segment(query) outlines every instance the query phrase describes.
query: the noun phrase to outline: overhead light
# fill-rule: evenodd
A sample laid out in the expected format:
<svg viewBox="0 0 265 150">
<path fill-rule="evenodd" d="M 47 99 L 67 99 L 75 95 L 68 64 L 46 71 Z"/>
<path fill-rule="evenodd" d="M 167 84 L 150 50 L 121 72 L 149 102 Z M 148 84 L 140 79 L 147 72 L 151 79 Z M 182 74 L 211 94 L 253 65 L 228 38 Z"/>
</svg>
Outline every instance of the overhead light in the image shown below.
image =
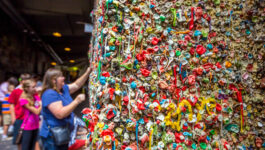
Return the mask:
<svg viewBox="0 0 265 150">
<path fill-rule="evenodd" d="M 65 47 L 64 50 L 67 51 L 71 51 L 71 48 L 67 47 Z"/>
<path fill-rule="evenodd" d="M 70 63 L 75 63 L 75 60 L 69 60 Z"/>
<path fill-rule="evenodd" d="M 51 62 L 52 67 L 53 66 L 56 66 L 56 62 Z"/>
<path fill-rule="evenodd" d="M 53 32 L 53 36 L 57 37 L 61 37 L 62 36 L 61 33 L 57 32 Z"/>
<path fill-rule="evenodd" d="M 72 67 L 73 71 L 76 71 L 80 68 L 77 67 Z"/>
<path fill-rule="evenodd" d="M 79 69 L 79 68 L 75 66 L 73 67 L 68 68 L 69 71 L 78 71 Z"/>
</svg>

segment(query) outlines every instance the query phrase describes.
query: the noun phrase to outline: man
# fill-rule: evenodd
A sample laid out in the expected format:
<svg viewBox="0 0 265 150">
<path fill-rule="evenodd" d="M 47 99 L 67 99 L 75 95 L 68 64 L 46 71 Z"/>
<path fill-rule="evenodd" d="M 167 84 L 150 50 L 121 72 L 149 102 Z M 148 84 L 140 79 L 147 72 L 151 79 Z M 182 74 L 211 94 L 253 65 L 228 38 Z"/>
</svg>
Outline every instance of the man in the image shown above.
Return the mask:
<svg viewBox="0 0 265 150">
<path fill-rule="evenodd" d="M 18 132 L 20 128 L 24 118 L 24 114 L 23 109 L 20 105 L 19 103 L 19 99 L 23 91 L 22 89 L 22 85 L 25 80 L 30 79 L 31 76 L 28 74 L 22 74 L 20 77 L 20 83 L 15 90 L 14 89 L 10 95 L 8 100 L 11 105 L 10 106 L 10 110 L 11 114 L 12 124 L 14 125 L 13 138 L 13 144 L 16 144 L 16 140 L 18 133 Z M 18 144 L 18 150 L 21 150 L 21 144 Z"/>
</svg>

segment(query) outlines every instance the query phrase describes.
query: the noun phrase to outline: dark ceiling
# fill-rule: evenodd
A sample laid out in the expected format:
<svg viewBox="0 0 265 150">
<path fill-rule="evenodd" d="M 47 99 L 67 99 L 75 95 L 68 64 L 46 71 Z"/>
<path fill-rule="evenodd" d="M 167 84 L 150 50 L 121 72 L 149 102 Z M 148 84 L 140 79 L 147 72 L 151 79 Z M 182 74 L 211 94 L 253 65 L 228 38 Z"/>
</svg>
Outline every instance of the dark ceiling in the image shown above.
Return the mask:
<svg viewBox="0 0 265 150">
<path fill-rule="evenodd" d="M 84 23 L 88 23 L 92 24 L 90 14 L 93 8 L 93 0 L 11 0 L 3 0 L 10 3 L 25 22 L 28 25 L 37 33 L 33 33 L 38 35 L 35 40 L 40 42 L 40 40 L 51 46 L 51 47 L 63 62 L 63 64 L 69 64 L 69 60 L 73 59 L 77 62 L 86 59 L 90 36 L 92 34 L 84 32 Z M 55 37 L 51 34 L 54 32 L 58 32 L 62 34 L 62 37 Z M 70 47 L 71 51 L 67 52 L 63 50 L 66 47 Z M 24 30 L 24 32 L 29 32 L 28 30 Z"/>
</svg>

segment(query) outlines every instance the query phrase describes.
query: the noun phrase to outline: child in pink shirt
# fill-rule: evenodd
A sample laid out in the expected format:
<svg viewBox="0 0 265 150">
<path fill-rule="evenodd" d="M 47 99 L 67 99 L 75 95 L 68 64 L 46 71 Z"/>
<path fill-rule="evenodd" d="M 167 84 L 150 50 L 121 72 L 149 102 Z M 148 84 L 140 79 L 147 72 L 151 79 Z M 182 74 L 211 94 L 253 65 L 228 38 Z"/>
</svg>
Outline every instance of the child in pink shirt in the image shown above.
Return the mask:
<svg viewBox="0 0 265 150">
<path fill-rule="evenodd" d="M 39 124 L 39 120 L 40 120 L 39 116 L 41 109 L 41 102 L 39 96 L 35 94 L 36 92 L 36 83 L 34 80 L 28 79 L 30 80 L 25 80 L 22 86 L 24 92 L 22 94 L 19 100 L 19 104 L 21 105 L 24 110 L 24 119 L 22 124 L 21 127 L 23 129 L 22 140 L 22 150 L 34 150 L 34 149 L 38 135 Z"/>
<path fill-rule="evenodd" d="M 28 109 L 24 107 L 27 104 L 29 104 L 28 100 L 26 99 L 21 98 L 19 101 L 21 106 L 23 107 L 25 114 L 24 113 L 24 118 L 23 122 L 21 126 L 22 128 L 24 125 L 24 130 L 34 130 L 39 129 L 39 119 L 40 121 L 39 115 L 37 115 L 33 113 Z M 40 107 L 40 99 L 38 95 L 34 95 L 34 98 L 35 102 L 34 106 L 36 109 Z"/>
</svg>

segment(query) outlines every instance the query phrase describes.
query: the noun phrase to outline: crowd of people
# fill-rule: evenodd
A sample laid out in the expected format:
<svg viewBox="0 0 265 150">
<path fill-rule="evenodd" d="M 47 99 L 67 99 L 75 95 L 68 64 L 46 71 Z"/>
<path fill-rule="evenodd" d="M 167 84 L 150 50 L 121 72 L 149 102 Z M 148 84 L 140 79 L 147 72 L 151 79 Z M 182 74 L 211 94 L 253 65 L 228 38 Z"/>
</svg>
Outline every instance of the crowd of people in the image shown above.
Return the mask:
<svg viewBox="0 0 265 150">
<path fill-rule="evenodd" d="M 58 150 L 77 149 L 81 147 L 75 145 L 76 141 L 75 137 L 77 134 L 77 126 L 85 127 L 85 123 L 79 118 L 75 116 L 73 112 L 76 107 L 85 100 L 85 94 L 79 94 L 74 100 L 70 95 L 79 90 L 84 85 L 88 78 L 91 71 L 88 67 L 84 74 L 78 78 L 75 82 L 65 85 L 63 73 L 59 69 L 51 68 L 46 71 L 42 82 L 33 77 L 29 74 L 21 74 L 19 80 L 14 77 L 10 77 L 7 81 L 0 83 L 0 125 L 3 125 L 3 129 L 2 140 L 6 140 L 8 137 L 8 132 L 11 128 L 13 137 L 12 142 L 13 144 L 17 145 L 18 150 L 38 150 L 42 149 L 47 150 Z M 86 135 L 86 132 L 81 132 L 81 134 Z"/>
</svg>

